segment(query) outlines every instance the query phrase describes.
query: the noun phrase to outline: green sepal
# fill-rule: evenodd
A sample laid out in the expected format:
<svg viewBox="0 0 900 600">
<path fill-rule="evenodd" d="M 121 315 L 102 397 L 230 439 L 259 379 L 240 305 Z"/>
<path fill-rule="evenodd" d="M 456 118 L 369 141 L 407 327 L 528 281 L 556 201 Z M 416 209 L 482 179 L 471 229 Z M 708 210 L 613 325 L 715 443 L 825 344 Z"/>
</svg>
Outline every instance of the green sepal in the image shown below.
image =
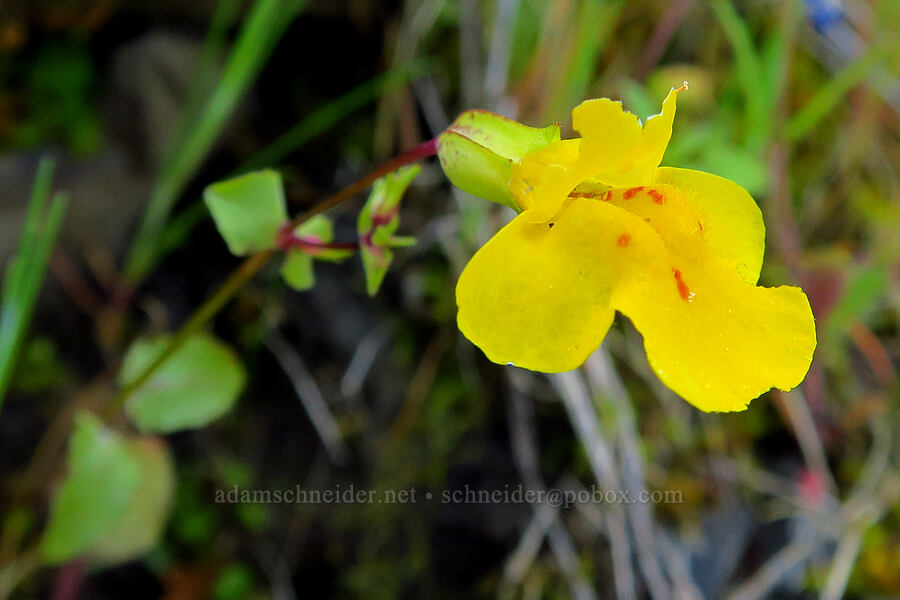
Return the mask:
<svg viewBox="0 0 900 600">
<path fill-rule="evenodd" d="M 354 255 L 355 251 L 348 249 L 325 248 L 317 251 L 311 255 L 314 259 L 329 262 L 340 262 Z"/>
<path fill-rule="evenodd" d="M 370 297 L 376 295 L 383 281 L 393 257 L 393 251 L 388 247 L 375 247 L 361 251 L 361 256 L 366 278 L 366 282 L 367 292 Z"/>
<path fill-rule="evenodd" d="M 377 180 L 374 185 L 371 193 L 357 220 L 357 229 L 360 241 L 360 253 L 366 276 L 368 294 L 373 297 L 378 291 L 393 257 L 392 247 L 408 245 L 408 238 L 398 238 L 393 235 L 399 225 L 399 204 L 407 187 L 421 170 L 419 166 L 414 165 L 402 168 Z"/>
<path fill-rule="evenodd" d="M 295 247 L 288 250 L 281 268 L 281 275 L 289 286 L 298 291 L 305 291 L 312 288 L 315 282 L 313 259 L 334 262 L 340 262 L 354 254 L 354 250 L 338 248 L 313 248 Z M 295 228 L 293 233 L 298 238 L 314 243 L 329 244 L 333 239 L 333 225 L 327 217 L 321 215 L 317 215 Z"/>
<path fill-rule="evenodd" d="M 560 127 L 557 123 L 544 128 L 532 128 L 497 114 L 482 110 L 470 110 L 461 114 L 438 138 L 438 155 L 445 174 L 455 186 L 473 195 L 508 206 L 519 212 L 519 208 L 508 187 L 512 174 L 513 165 L 526 155 L 538 150 L 560 139 Z"/>
<path fill-rule="evenodd" d="M 391 236 L 388 242 L 392 248 L 398 248 L 407 247 L 417 244 L 417 239 L 413 236 Z"/>
<path fill-rule="evenodd" d="M 210 185 L 204 190 L 204 200 L 215 222 L 217 229 L 224 239 L 231 253 L 239 256 L 243 256 L 275 247 L 278 230 L 288 219 L 281 175 L 274 170 L 264 170 L 246 174 Z"/>
</svg>

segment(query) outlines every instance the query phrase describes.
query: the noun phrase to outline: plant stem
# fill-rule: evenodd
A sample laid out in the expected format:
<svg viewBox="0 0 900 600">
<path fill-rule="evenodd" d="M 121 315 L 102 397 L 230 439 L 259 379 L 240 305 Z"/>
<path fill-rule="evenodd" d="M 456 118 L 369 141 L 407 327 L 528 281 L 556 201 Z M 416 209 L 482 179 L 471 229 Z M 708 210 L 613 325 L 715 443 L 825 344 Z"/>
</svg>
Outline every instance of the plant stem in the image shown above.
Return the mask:
<svg viewBox="0 0 900 600">
<path fill-rule="evenodd" d="M 360 247 L 360 242 L 323 242 L 314 236 L 298 236 L 294 231 L 290 223 L 285 223 L 278 232 L 276 239 L 276 246 L 280 251 L 285 252 L 292 249 L 297 249 L 315 255 L 318 251 L 327 250 L 346 250 L 355 251 Z"/>
<path fill-rule="evenodd" d="M 236 268 L 215 293 L 202 304 L 172 338 L 162 353 L 135 379 L 121 389 L 114 399 L 102 412 L 107 417 L 119 411 L 130 394 L 146 382 L 160 366 L 186 342 L 189 338 L 203 327 L 268 261 L 275 252 L 274 250 L 267 250 L 250 256 Z"/>
<path fill-rule="evenodd" d="M 342 203 L 351 197 L 371 186 L 376 180 L 404 166 L 417 162 L 422 159 L 435 155 L 437 151 L 437 137 L 425 142 L 385 163 L 361 179 L 348 186 L 331 197 L 318 204 L 296 218 L 291 223 L 291 229 L 295 228 L 316 215 L 326 211 Z"/>
<path fill-rule="evenodd" d="M 212 296 L 203 303 L 174 335 L 165 349 L 141 374 L 121 390 L 103 412 L 107 417 L 116 413 L 122 408 L 130 395 L 150 378 L 162 364 L 178 350 L 192 335 L 196 333 L 260 270 L 264 267 L 276 252 L 273 248 L 256 254 L 243 261 Z M 339 205 L 372 185 L 377 179 L 402 167 L 437 153 L 437 138 L 425 142 L 385 163 L 360 179 L 296 217 L 288 226 L 292 230 L 315 216 Z"/>
</svg>

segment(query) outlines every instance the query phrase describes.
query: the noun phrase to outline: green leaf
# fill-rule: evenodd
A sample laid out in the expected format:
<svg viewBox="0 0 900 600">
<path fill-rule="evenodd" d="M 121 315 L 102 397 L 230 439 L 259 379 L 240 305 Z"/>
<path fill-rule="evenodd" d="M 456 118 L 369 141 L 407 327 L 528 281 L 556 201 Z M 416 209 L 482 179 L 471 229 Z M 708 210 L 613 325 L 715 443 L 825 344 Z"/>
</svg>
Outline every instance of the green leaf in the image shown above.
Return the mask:
<svg viewBox="0 0 900 600">
<path fill-rule="evenodd" d="M 482 110 L 470 110 L 463 113 L 438 137 L 438 154 L 443 171 L 454 185 L 471 194 L 519 210 L 507 186 L 512 175 L 512 165 L 524 156 L 560 139 L 560 128 L 558 124 L 543 128 L 532 128 L 497 114 Z"/>
<path fill-rule="evenodd" d="M 231 410 L 245 383 L 244 370 L 234 353 L 225 345 L 208 335 L 198 334 L 189 339 L 152 374 L 149 379 L 131 393 L 125 407 L 126 413 L 142 431 L 166 433 L 204 426 Z M 120 374 L 120 386 L 125 387 L 135 380 L 167 347 L 171 336 L 159 336 L 154 338 L 137 340 L 128 350 Z"/>
<path fill-rule="evenodd" d="M 421 170 L 418 165 L 406 167 L 379 179 L 375 182 L 371 193 L 357 220 L 357 229 L 360 241 L 360 252 L 367 282 L 367 291 L 370 296 L 376 295 L 393 257 L 392 249 L 396 240 L 400 241 L 397 245 L 404 245 L 405 239 L 392 236 L 399 226 L 399 214 L 398 207 L 406 189 Z"/>
<path fill-rule="evenodd" d="M 170 513 L 175 483 L 175 470 L 173 460 L 165 442 L 159 438 L 139 437 L 127 440 L 127 446 L 140 468 L 140 483 L 124 515 L 115 528 L 102 536 L 98 543 L 91 547 L 89 554 L 94 561 L 107 565 L 124 562 L 137 558 L 151 550 L 158 544 Z"/>
<path fill-rule="evenodd" d="M 288 219 L 281 176 L 277 171 L 265 170 L 247 174 L 208 186 L 204 193 L 204 198 L 219 231 L 225 240 L 232 254 L 242 256 L 275 247 L 278 230 Z"/>
<path fill-rule="evenodd" d="M 105 428 L 97 418 L 86 413 L 78 416 L 69 446 L 68 473 L 53 501 L 49 523 L 41 541 L 40 550 L 45 561 L 52 564 L 63 563 L 85 552 L 104 535 L 110 532 L 124 516 L 135 495 L 141 476 L 141 470 L 137 459 L 119 435 Z"/>
<path fill-rule="evenodd" d="M 287 254 L 281 268 L 281 274 L 286 283 L 291 287 L 298 291 L 305 291 L 311 289 L 315 283 L 315 277 L 313 267 L 313 260 L 311 256 L 301 251 L 295 250 L 291 250 Z"/>
</svg>

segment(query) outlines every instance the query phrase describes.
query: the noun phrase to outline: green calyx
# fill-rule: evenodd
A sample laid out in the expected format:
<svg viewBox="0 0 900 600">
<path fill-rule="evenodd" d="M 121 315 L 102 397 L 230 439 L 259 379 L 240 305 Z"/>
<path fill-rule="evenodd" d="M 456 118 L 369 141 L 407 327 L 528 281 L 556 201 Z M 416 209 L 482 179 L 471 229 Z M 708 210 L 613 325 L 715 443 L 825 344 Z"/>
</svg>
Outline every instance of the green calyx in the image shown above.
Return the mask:
<svg viewBox="0 0 900 600">
<path fill-rule="evenodd" d="M 357 220 L 357 230 L 360 240 L 360 252 L 366 277 L 368 295 L 375 296 L 393 258 L 392 248 L 408 246 L 416 243 L 414 238 L 394 235 L 399 225 L 399 204 L 406 190 L 421 169 L 418 165 L 404 167 L 376 181 L 370 195 Z"/>
<path fill-rule="evenodd" d="M 443 171 L 454 185 L 470 194 L 508 206 L 520 212 L 508 187 L 512 174 L 513 165 L 526 155 L 536 151 L 560 139 L 560 127 L 557 123 L 544 128 L 532 128 L 497 114 L 482 110 L 470 110 L 461 114 L 438 138 L 438 154 Z"/>
</svg>

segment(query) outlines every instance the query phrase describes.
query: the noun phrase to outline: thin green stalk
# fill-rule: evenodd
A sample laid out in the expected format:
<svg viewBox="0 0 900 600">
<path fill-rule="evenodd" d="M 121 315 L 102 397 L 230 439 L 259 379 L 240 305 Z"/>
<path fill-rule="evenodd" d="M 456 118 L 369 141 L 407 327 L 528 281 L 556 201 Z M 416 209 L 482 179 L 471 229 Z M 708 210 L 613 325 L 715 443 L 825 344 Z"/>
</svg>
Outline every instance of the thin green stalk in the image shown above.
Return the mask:
<svg viewBox="0 0 900 600">
<path fill-rule="evenodd" d="M 259 73 L 278 41 L 299 12 L 306 0 L 256 0 L 227 62 L 220 81 L 198 115 L 198 120 L 186 135 L 157 180 L 142 221 L 136 234 L 125 268 L 125 281 L 132 286 L 138 283 L 154 264 L 159 238 L 165 226 L 174 203 L 183 191 L 190 178 L 208 154 L 228 119 L 233 113 L 239 102 Z"/>
<path fill-rule="evenodd" d="M 356 87 L 344 95 L 319 108 L 304 118 L 275 141 L 257 153 L 241 166 L 238 171 L 243 172 L 277 164 L 312 138 L 330 129 L 338 122 L 352 112 L 366 105 L 381 94 L 399 87 L 425 71 L 425 62 L 420 60 L 411 65 L 390 70 Z"/>
<path fill-rule="evenodd" d="M 183 345 L 191 336 L 199 331 L 268 261 L 275 252 L 273 249 L 255 254 L 244 260 L 215 293 L 200 306 L 172 338 L 163 352 L 133 381 L 128 385 L 122 388 L 113 401 L 104 412 L 108 415 L 114 414 L 120 410 L 129 396 L 149 379 L 157 369 Z"/>
</svg>

